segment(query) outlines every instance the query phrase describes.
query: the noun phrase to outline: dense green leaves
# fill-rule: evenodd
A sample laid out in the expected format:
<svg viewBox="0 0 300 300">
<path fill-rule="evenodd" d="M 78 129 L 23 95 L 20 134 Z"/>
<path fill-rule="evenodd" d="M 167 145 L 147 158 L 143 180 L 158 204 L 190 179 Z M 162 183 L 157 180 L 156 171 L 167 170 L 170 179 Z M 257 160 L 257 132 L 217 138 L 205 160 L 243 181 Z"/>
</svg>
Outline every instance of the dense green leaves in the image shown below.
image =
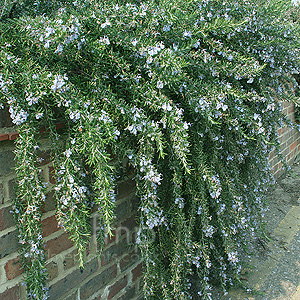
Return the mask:
<svg viewBox="0 0 300 300">
<path fill-rule="evenodd" d="M 137 240 L 144 260 L 144 294 L 146 299 L 211 299 L 211 286 L 218 284 L 226 291 L 233 283 L 238 283 L 242 256 L 246 244 L 258 231 L 264 209 L 263 193 L 272 180 L 268 165 L 268 154 L 273 147 L 278 146 L 277 129 L 285 120 L 280 111 L 280 99 L 298 100 L 293 90 L 298 86 L 292 75 L 300 70 L 299 25 L 286 15 L 291 8 L 287 1 L 263 4 L 241 1 L 162 1 L 151 2 L 83 1 L 68 2 L 19 1 L 16 6 L 7 4 L 1 15 L 0 59 L 0 102 L 8 106 L 14 123 L 19 126 L 21 132 L 16 153 L 18 165 L 17 169 L 20 186 L 15 204 L 15 214 L 17 221 L 25 219 L 19 227 L 22 251 L 26 271 L 29 298 L 43 299 L 47 297 L 45 282 L 42 243 L 29 233 L 33 230 L 39 232 L 40 207 L 43 201 L 43 187 L 35 161 L 39 126 L 47 127 L 53 147 L 52 155 L 56 180 L 57 217 L 60 224 L 69 234 L 79 251 L 80 266 L 84 263 L 84 252 L 91 236 L 90 219 L 92 212 L 97 210 L 99 217 L 99 242 L 103 245 L 105 236 L 110 235 L 113 229 L 115 202 L 115 184 L 124 158 L 135 170 L 137 193 L 140 199 L 139 216 L 140 220 Z M 56 129 L 55 122 L 64 122 L 66 131 L 59 133 Z M 41 276 L 35 276 L 31 267 L 38 262 Z M 28 247 L 34 243 L 39 249 L 38 257 Z M 32 177 L 27 177 L 27 168 L 31 169 Z M 25 214 L 33 204 L 36 209 Z"/>
</svg>

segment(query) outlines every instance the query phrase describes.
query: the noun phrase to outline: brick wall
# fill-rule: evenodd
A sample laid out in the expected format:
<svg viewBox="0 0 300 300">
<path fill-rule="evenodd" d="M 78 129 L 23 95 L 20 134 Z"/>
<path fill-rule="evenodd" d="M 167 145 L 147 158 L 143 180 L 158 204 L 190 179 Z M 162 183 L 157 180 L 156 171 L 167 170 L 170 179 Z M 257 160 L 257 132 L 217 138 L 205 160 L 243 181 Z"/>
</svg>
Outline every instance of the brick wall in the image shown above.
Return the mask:
<svg viewBox="0 0 300 300">
<path fill-rule="evenodd" d="M 65 232 L 57 226 L 55 215 L 55 204 L 53 200 L 50 183 L 49 190 L 43 210 L 42 226 L 47 258 L 47 268 L 49 273 L 50 295 L 50 300 L 118 300 L 130 300 L 141 299 L 141 259 L 134 242 L 137 226 L 136 222 L 137 200 L 134 192 L 135 184 L 130 178 L 118 184 L 116 232 L 114 237 L 107 241 L 102 257 L 96 255 L 97 245 L 93 238 L 87 250 L 85 269 L 79 270 L 76 257 L 76 250 Z M 14 193 L 14 158 L 13 151 L 14 147 L 12 141 L 2 141 L 0 145 L 0 300 L 26 300 L 25 288 L 22 284 L 23 276 L 18 251 L 18 240 L 13 218 L 10 212 Z M 46 182 L 51 182 L 51 167 L 45 147 L 40 153 L 44 160 L 41 166 L 42 176 Z M 97 214 L 92 219 L 94 231 L 97 231 Z"/>
<path fill-rule="evenodd" d="M 300 133 L 296 129 L 292 129 L 287 126 L 282 128 L 278 129 L 278 132 L 281 145 L 281 149 L 280 150 L 287 164 L 291 166 L 300 154 Z M 283 175 L 285 171 L 282 167 L 283 167 L 282 163 L 274 151 L 272 151 L 269 158 L 275 179 Z M 283 109 L 283 113 L 287 115 L 288 118 L 293 122 L 295 122 L 295 108 L 293 103 L 287 102 L 283 102 L 282 105 Z"/>
</svg>

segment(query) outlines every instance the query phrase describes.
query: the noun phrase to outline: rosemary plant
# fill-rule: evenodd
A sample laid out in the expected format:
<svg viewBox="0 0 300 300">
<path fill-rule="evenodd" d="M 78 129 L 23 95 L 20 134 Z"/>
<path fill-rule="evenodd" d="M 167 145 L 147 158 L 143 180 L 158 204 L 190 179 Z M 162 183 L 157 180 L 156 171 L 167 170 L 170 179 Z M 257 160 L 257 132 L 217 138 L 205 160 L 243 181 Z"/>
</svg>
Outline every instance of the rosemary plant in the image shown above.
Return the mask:
<svg viewBox="0 0 300 300">
<path fill-rule="evenodd" d="M 56 179 L 55 190 L 58 222 L 67 232 L 78 249 L 80 266 L 84 265 L 84 252 L 91 235 L 90 220 L 92 210 L 97 209 L 100 216 L 99 241 L 112 234 L 115 204 L 115 186 L 120 163 L 125 157 L 134 168 L 138 195 L 140 199 L 138 242 L 144 261 L 144 299 L 211 299 L 212 285 L 220 285 L 225 293 L 230 286 L 238 282 L 244 245 L 258 232 L 264 209 L 263 193 L 273 180 L 268 163 L 268 154 L 275 146 L 278 150 L 277 128 L 287 122 L 281 112 L 281 100 L 298 101 L 293 91 L 298 85 L 292 75 L 300 71 L 299 25 L 285 16 L 292 6 L 286 1 L 267 1 L 260 3 L 253 1 L 210 0 L 104 1 L 24 1 L 2 1 L 0 29 L 0 102 L 9 108 L 12 120 L 20 132 L 16 147 L 18 185 L 14 208 L 29 299 L 47 299 L 45 258 L 40 223 L 45 187 L 39 175 L 37 158 L 40 126 L 47 128 L 53 146 L 52 157 Z M 55 122 L 64 122 L 64 132 L 57 132 Z"/>
</svg>

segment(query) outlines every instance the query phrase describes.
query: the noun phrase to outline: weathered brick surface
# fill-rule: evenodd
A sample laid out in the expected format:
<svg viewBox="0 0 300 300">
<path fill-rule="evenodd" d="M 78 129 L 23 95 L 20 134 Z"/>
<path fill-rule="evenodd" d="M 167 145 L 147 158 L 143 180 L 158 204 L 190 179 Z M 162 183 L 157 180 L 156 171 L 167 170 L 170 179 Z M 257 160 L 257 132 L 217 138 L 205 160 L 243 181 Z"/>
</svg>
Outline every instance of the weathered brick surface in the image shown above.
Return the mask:
<svg viewBox="0 0 300 300">
<path fill-rule="evenodd" d="M 297 147 L 297 143 L 298 141 L 297 140 L 293 142 L 290 146 L 290 151 L 291 151 Z"/>
<path fill-rule="evenodd" d="M 42 221 L 42 229 L 43 237 L 45 237 L 59 230 L 60 229 L 57 224 L 57 222 L 55 216 L 52 216 L 47 218 Z"/>
<path fill-rule="evenodd" d="M 77 293 L 76 291 L 75 293 L 73 293 L 65 298 L 61 299 L 62 300 L 78 300 Z"/>
<path fill-rule="evenodd" d="M 6 276 L 8 280 L 14 279 L 16 277 L 22 274 L 23 272 L 22 268 L 22 264 L 20 260 L 20 258 L 19 256 L 15 258 L 8 261 L 5 266 Z"/>
<path fill-rule="evenodd" d="M 116 282 L 111 286 L 110 285 L 109 291 L 108 300 L 110 300 L 116 295 L 123 289 L 126 287 L 127 283 L 127 276 L 124 276 Z"/>
<path fill-rule="evenodd" d="M 74 266 L 78 263 L 77 256 L 77 250 L 73 250 L 73 251 L 65 255 L 63 262 L 64 271 L 65 270 L 66 270 Z"/>
<path fill-rule="evenodd" d="M 57 277 L 58 275 L 58 266 L 56 262 L 50 261 L 52 262 L 48 262 L 46 266 L 49 278 L 49 282 L 50 281 Z"/>
<path fill-rule="evenodd" d="M 121 296 L 116 299 L 118 300 L 132 300 L 134 298 L 135 294 L 135 288 L 134 286 L 131 286 L 127 287 L 125 294 L 124 294 Z"/>
<path fill-rule="evenodd" d="M 14 172 L 15 162 L 14 158 L 15 156 L 13 152 L 12 151 L 13 148 L 11 146 L 9 147 L 4 147 L 4 149 L 1 149 L 0 154 L 0 168 L 1 172 L 0 176 L 6 176 L 11 174 Z"/>
<path fill-rule="evenodd" d="M 73 245 L 72 241 L 68 238 L 68 234 L 67 233 L 63 233 L 63 234 L 53 239 L 48 241 L 46 244 L 45 251 L 47 255 L 48 258 L 50 258 L 62 252 L 63 251 L 68 249 L 72 247 Z"/>
<path fill-rule="evenodd" d="M 300 153 L 300 148 L 298 148 L 300 141 L 300 134 L 297 130 L 289 128 L 290 127 L 286 126 L 278 129 L 279 139 L 281 143 L 281 152 L 285 161 L 286 161 L 288 165 L 292 165 L 295 159 Z M 272 152 L 269 158 L 272 169 L 275 179 L 276 179 L 284 173 L 284 170 L 282 169 L 282 165 L 279 161 L 278 157 L 275 156 L 276 152 Z M 287 102 L 283 102 L 283 114 L 284 112 L 293 123 L 295 121 L 294 108 L 294 104 Z"/>
<path fill-rule="evenodd" d="M 99 295 L 98 295 L 94 298 L 92 299 L 95 300 L 104 300 L 104 297 L 103 299 L 102 294 L 101 294 Z M 106 298 L 107 298 L 107 297 L 106 296 Z"/>
<path fill-rule="evenodd" d="M 0 293 L 0 299 L 3 300 L 17 300 L 21 297 L 20 296 L 19 286 L 18 285 L 13 287 L 9 289 L 8 289 L 2 293 Z"/>
<path fill-rule="evenodd" d="M 4 258 L 4 257 L 17 251 L 18 249 L 18 245 L 17 232 L 15 231 L 8 233 L 1 237 L 0 238 L 0 259 Z"/>
<path fill-rule="evenodd" d="M 83 280 L 84 280 L 90 276 L 95 272 L 96 272 L 98 268 L 98 264 L 97 259 L 93 259 L 85 265 L 85 267 L 83 270 L 77 269 L 73 272 L 62 279 L 50 287 L 50 300 L 56 300 L 60 298 L 68 296 L 68 292 L 74 288 L 79 287 Z"/>
<path fill-rule="evenodd" d="M 132 282 L 136 281 L 138 278 L 142 276 L 142 263 L 138 264 L 132 271 Z"/>
<path fill-rule="evenodd" d="M 9 199 L 13 200 L 13 198 L 14 200 L 16 196 L 15 191 L 16 183 L 16 179 L 13 179 L 8 181 L 9 195 Z"/>
<path fill-rule="evenodd" d="M 120 261 L 120 268 L 121 272 L 123 272 L 127 270 L 129 268 L 140 259 L 140 254 L 136 252 L 132 251 L 132 252 L 123 257 Z"/>
<path fill-rule="evenodd" d="M 5 134 L 1 133 L 0 134 L 0 141 L 5 141 L 9 139 L 9 135 L 4 133 Z"/>
<path fill-rule="evenodd" d="M 106 244 L 102 258 L 102 265 L 100 270 L 98 264 L 99 259 L 95 257 L 86 264 L 86 268 L 82 271 L 75 266 L 78 265 L 77 255 L 77 249 L 69 253 L 64 253 L 73 246 L 66 233 L 55 235 L 61 229 L 57 227 L 55 216 L 50 214 L 55 211 L 56 205 L 52 190 L 46 196 L 46 200 L 42 208 L 43 214 L 48 213 L 50 216 L 42 220 L 42 226 L 43 236 L 49 238 L 53 233 L 53 237 L 45 243 L 45 252 L 48 258 L 55 258 L 46 264 L 50 282 L 55 282 L 50 289 L 50 300 L 70 300 L 87 299 L 93 295 L 98 293 L 97 299 L 101 299 L 100 291 L 109 286 L 105 298 L 115 300 L 120 291 L 124 299 L 134 298 L 134 286 L 127 287 L 128 283 L 128 279 L 126 273 L 128 267 L 132 266 L 132 262 L 126 263 L 123 258 L 122 267 L 123 274 L 118 274 L 120 260 L 125 254 L 131 252 L 132 248 L 129 244 L 132 240 L 132 233 L 128 232 L 137 225 L 134 218 L 135 212 L 133 201 L 135 182 L 130 179 L 119 184 L 117 191 L 118 196 L 116 212 L 117 218 L 116 224 L 117 228 L 125 226 L 120 232 L 115 231 L 115 236 L 107 239 Z M 8 258 L 3 262 L 6 281 L 16 280 L 16 286 L 6 291 L 1 290 L 0 285 L 0 300 L 20 300 L 19 289 L 19 283 L 24 279 L 18 279 L 23 273 L 19 256 L 16 255 L 18 248 L 18 240 L 16 231 L 0 235 L 0 259 L 5 259 L 6 256 L 14 254 L 13 258 Z M 13 176 L 13 143 L 10 144 L 4 150 L 0 148 L 1 162 L 9 165 L 0 168 L 0 205 L 7 201 L 11 202 L 15 198 L 14 188 L 17 182 Z M 14 226 L 13 216 L 10 212 L 12 206 L 8 206 L 0 208 L 0 232 Z M 50 182 L 55 183 L 54 178 L 51 173 L 53 168 L 48 166 L 49 160 L 49 152 L 43 150 L 38 154 L 42 158 L 41 165 L 43 168 L 43 180 L 50 178 Z M 56 278 L 63 278 L 57 281 Z"/>
<path fill-rule="evenodd" d="M 135 300 L 144 300 L 144 299 L 143 295 L 141 295 Z"/>
<path fill-rule="evenodd" d="M 104 266 L 114 261 L 125 252 L 129 250 L 128 249 L 129 245 L 127 244 L 125 239 L 123 239 L 118 243 L 113 245 L 108 248 L 103 252 L 101 262 L 102 266 Z"/>
<path fill-rule="evenodd" d="M 12 214 L 11 212 L 12 208 L 10 205 L 9 207 L 5 207 L 1 209 L 0 210 L 0 231 L 7 229 L 15 225 L 14 219 Z"/>
<path fill-rule="evenodd" d="M 103 271 L 102 272 L 91 279 L 84 285 L 80 288 L 80 299 L 83 300 L 87 299 L 102 288 L 112 280 L 116 278 L 117 274 L 117 265 L 113 265 Z"/>
</svg>

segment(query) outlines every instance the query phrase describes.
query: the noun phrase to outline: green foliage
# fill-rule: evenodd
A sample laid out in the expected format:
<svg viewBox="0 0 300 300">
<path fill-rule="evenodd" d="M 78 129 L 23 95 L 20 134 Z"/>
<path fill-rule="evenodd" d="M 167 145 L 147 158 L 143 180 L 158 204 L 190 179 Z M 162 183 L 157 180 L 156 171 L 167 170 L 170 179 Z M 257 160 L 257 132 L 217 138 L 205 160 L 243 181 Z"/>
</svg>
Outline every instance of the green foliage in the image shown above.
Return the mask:
<svg viewBox="0 0 300 300">
<path fill-rule="evenodd" d="M 11 117 L 20 130 L 16 151 L 18 187 L 14 208 L 20 240 L 29 299 L 46 299 L 48 295 L 46 283 L 45 261 L 40 224 L 40 208 L 44 200 L 45 189 L 37 168 L 38 132 L 41 125 L 49 131 L 56 182 L 57 217 L 60 225 L 67 231 L 78 249 L 80 265 L 83 266 L 85 249 L 91 237 L 90 218 L 92 210 L 98 209 L 100 223 L 99 242 L 103 244 L 105 236 L 112 234 L 115 204 L 115 185 L 124 157 L 135 170 L 137 193 L 140 199 L 138 242 L 144 261 L 144 294 L 146 299 L 211 299 L 211 287 L 216 284 L 222 286 L 225 292 L 233 284 L 238 282 L 244 248 L 258 231 L 264 210 L 263 192 L 273 180 L 268 165 L 268 154 L 274 147 L 278 148 L 277 129 L 285 120 L 280 111 L 280 99 L 297 101 L 293 91 L 299 85 L 291 75 L 300 71 L 299 38 L 299 25 L 286 16 L 291 6 L 286 1 L 265 3 L 238 1 L 166 1 L 79 1 L 2 1 L 0 49 L 0 101 L 9 107 Z M 65 123 L 65 130 L 60 134 L 54 125 L 58 122 Z"/>
<path fill-rule="evenodd" d="M 295 104 L 295 119 L 298 124 L 300 124 L 300 103 L 298 102 L 296 103 Z M 299 100 L 300 96 L 300 92 L 299 88 L 300 78 L 299 74 L 294 74 L 294 76 L 298 84 L 298 86 L 295 93 Z"/>
</svg>

